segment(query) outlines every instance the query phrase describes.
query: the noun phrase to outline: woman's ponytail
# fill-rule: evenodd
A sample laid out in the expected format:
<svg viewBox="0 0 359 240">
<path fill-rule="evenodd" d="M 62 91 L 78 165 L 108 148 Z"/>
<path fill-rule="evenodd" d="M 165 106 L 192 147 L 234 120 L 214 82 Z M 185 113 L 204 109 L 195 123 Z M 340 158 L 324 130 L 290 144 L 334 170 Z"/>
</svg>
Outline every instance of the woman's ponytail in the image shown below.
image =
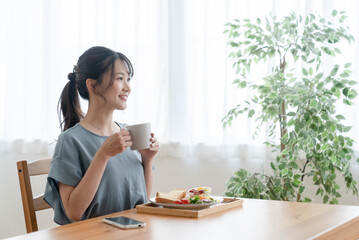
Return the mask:
<svg viewBox="0 0 359 240">
<path fill-rule="evenodd" d="M 83 118 L 83 114 L 81 110 L 77 88 L 76 74 L 74 72 L 68 74 L 69 82 L 65 86 L 61 94 L 58 104 L 58 112 L 60 123 L 61 130 L 64 131 L 70 128 L 79 122 Z M 62 114 L 63 120 L 61 117 Z"/>
</svg>

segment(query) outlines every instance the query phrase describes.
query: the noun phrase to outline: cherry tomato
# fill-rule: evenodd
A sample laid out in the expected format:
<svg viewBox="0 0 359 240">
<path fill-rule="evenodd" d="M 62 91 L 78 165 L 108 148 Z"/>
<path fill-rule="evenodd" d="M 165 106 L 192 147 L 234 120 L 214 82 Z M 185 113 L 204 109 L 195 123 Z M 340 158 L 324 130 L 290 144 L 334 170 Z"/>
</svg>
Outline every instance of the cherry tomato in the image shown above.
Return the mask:
<svg viewBox="0 0 359 240">
<path fill-rule="evenodd" d="M 182 200 L 182 204 L 189 204 L 190 203 L 188 199 L 182 199 L 181 202 Z"/>
<path fill-rule="evenodd" d="M 181 200 L 177 200 L 176 199 L 175 204 L 182 204 L 182 201 Z"/>
</svg>

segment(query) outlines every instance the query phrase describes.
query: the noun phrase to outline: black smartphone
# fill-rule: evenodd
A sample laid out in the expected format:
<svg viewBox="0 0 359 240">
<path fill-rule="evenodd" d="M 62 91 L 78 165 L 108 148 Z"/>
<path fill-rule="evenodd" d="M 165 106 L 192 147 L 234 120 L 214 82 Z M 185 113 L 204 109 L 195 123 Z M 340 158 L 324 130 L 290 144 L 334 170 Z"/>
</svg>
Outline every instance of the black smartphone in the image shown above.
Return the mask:
<svg viewBox="0 0 359 240">
<path fill-rule="evenodd" d="M 121 216 L 120 217 L 106 218 L 103 219 L 103 222 L 107 223 L 120 228 L 124 229 L 128 229 L 144 227 L 146 226 L 146 223 L 133 219 Z"/>
</svg>

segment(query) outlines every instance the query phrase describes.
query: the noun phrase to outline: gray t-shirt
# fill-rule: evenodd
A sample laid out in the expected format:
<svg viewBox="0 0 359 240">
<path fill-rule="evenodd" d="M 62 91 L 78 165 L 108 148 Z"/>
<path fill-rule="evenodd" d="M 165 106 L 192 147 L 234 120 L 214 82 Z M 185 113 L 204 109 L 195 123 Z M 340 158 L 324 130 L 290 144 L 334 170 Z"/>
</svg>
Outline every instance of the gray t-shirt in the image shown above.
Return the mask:
<svg viewBox="0 0 359 240">
<path fill-rule="evenodd" d="M 79 123 L 74 126 L 61 134 L 60 133 L 51 163 L 44 196 L 45 201 L 54 208 L 54 221 L 61 225 L 73 222 L 68 217 L 64 209 L 59 192 L 59 182 L 76 187 L 81 180 L 89 166 L 95 154 L 107 137 L 97 135 L 83 128 Z M 96 194 L 90 205 L 82 216 L 81 220 L 103 215 L 134 208 L 136 205 L 145 203 L 147 200 L 146 187 L 141 156 L 138 151 L 132 151 L 128 147 L 124 152 L 112 157 L 108 162 Z M 121 128 L 126 126 L 121 124 Z"/>
</svg>

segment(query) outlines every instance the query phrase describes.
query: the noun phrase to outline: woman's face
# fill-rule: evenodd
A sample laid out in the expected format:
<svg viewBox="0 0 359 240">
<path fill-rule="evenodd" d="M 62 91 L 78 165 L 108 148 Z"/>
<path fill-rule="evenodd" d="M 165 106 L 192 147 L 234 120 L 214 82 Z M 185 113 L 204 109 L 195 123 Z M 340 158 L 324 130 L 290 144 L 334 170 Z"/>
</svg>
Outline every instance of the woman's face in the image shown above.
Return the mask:
<svg viewBox="0 0 359 240">
<path fill-rule="evenodd" d="M 117 59 L 114 64 L 113 72 L 112 77 L 114 78 L 112 86 L 108 87 L 110 88 L 102 94 L 106 101 L 104 105 L 112 109 L 123 110 L 127 108 L 127 99 L 131 91 L 130 83 L 130 79 L 127 66 L 121 59 Z M 106 87 L 110 82 L 111 75 L 111 71 L 108 71 L 104 76 L 103 83 L 102 81 L 101 87 Z"/>
</svg>

